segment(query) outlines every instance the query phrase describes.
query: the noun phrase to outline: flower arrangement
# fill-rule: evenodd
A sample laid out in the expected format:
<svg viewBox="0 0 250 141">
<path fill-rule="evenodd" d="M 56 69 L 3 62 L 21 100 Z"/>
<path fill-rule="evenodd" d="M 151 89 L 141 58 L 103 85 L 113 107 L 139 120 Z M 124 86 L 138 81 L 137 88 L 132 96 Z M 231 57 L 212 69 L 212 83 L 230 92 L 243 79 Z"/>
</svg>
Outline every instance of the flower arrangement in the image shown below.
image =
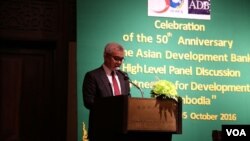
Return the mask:
<svg viewBox="0 0 250 141">
<path fill-rule="evenodd" d="M 179 97 L 175 86 L 172 82 L 165 80 L 160 80 L 156 81 L 153 85 L 153 87 L 151 91 L 151 97 L 155 98 L 168 99 L 172 99 L 176 101 L 177 103 L 178 101 L 178 97 Z"/>
</svg>

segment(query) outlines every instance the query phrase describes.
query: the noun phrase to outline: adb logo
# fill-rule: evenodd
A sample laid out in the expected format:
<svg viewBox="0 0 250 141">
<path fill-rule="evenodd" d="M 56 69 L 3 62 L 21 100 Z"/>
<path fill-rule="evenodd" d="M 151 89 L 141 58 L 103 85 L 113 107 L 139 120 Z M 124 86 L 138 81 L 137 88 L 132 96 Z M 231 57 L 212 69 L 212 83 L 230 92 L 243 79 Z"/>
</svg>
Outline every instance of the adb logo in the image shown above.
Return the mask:
<svg viewBox="0 0 250 141">
<path fill-rule="evenodd" d="M 148 16 L 163 17 L 181 18 L 194 19 L 199 19 L 210 20 L 210 1 L 212 0 L 148 0 Z"/>
<path fill-rule="evenodd" d="M 210 0 L 189 0 L 188 3 L 188 13 L 191 14 L 198 14 L 209 15 L 210 13 Z"/>
<path fill-rule="evenodd" d="M 173 8 L 180 8 L 183 4 L 184 0 L 149 0 L 149 4 L 152 8 L 153 11 L 157 13 L 164 13 L 168 11 L 170 7 Z"/>
</svg>

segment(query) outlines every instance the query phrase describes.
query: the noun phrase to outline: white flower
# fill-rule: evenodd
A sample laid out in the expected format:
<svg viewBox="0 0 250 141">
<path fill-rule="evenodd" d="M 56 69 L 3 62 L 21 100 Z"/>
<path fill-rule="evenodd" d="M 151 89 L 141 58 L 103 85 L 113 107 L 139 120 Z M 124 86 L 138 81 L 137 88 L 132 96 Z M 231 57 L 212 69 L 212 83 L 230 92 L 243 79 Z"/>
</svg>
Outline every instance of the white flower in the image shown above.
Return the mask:
<svg viewBox="0 0 250 141">
<path fill-rule="evenodd" d="M 151 96 L 154 97 L 160 97 L 164 99 L 173 99 L 177 101 L 178 101 L 178 94 L 175 86 L 172 82 L 165 80 L 158 80 L 160 81 L 156 81 L 153 85 L 153 87 L 151 91 Z"/>
</svg>

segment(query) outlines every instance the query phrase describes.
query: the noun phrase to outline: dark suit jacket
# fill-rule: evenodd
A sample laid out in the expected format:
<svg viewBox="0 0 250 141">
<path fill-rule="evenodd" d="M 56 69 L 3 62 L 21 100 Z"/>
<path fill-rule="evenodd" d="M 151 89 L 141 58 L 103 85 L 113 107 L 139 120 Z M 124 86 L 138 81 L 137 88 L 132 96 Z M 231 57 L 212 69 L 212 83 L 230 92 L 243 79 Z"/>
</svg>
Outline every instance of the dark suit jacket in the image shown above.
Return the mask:
<svg viewBox="0 0 250 141">
<path fill-rule="evenodd" d="M 108 79 L 104 70 L 103 66 L 89 72 L 87 72 L 84 78 L 83 85 L 82 89 L 83 95 L 84 106 L 89 109 L 91 109 L 94 103 L 95 98 L 99 98 L 104 97 L 113 96 L 112 89 L 111 85 Z M 121 94 L 124 95 L 129 95 L 130 92 L 129 81 L 123 77 L 125 76 L 119 72 L 117 72 L 117 75 L 119 79 L 121 87 Z"/>
<path fill-rule="evenodd" d="M 84 105 L 86 108 L 90 110 L 89 121 L 89 129 L 88 134 L 90 141 L 91 141 L 93 136 L 94 136 L 92 130 L 92 115 L 93 117 L 91 110 L 93 107 L 95 99 L 98 98 L 113 96 L 112 88 L 104 69 L 102 65 L 101 67 L 86 73 L 84 79 L 82 89 Z M 126 80 L 124 76 L 121 72 L 117 72 L 117 75 L 119 79 L 121 87 L 121 94 L 124 95 L 130 95 L 130 91 L 129 82 L 127 78 Z"/>
</svg>

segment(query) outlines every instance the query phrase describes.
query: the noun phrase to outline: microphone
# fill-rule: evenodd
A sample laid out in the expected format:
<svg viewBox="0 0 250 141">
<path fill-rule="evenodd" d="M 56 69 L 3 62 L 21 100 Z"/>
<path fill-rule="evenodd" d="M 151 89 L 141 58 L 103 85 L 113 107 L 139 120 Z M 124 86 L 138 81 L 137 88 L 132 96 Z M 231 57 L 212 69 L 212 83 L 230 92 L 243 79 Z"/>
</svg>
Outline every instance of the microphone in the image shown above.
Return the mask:
<svg viewBox="0 0 250 141">
<path fill-rule="evenodd" d="M 116 70 L 121 73 L 124 77 L 124 80 L 128 80 L 130 84 L 131 83 L 133 85 L 140 91 L 142 98 L 144 97 L 144 93 L 138 85 L 132 82 L 127 73 L 123 71 L 121 71 L 119 67 L 116 67 Z"/>
<path fill-rule="evenodd" d="M 129 80 L 130 82 L 130 80 L 127 73 L 123 71 L 121 71 L 119 67 L 116 67 L 116 71 L 120 72 L 124 77 L 124 80 Z"/>
</svg>

